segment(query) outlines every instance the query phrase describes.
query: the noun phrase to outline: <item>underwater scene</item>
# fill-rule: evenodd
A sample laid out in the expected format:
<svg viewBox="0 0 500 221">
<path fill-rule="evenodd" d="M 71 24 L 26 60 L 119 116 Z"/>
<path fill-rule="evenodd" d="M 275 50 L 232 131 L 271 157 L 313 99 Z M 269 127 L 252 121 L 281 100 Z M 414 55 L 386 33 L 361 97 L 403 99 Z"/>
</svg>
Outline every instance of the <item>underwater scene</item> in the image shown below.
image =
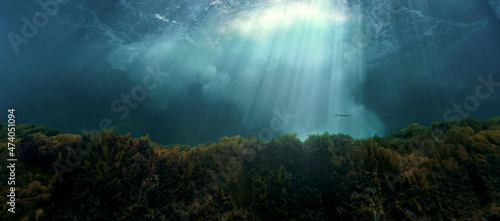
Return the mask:
<svg viewBox="0 0 500 221">
<path fill-rule="evenodd" d="M 0 0 L 0 220 L 347 220 L 500 220 L 500 0 L 147 0 L 17 0 Z"/>
</svg>

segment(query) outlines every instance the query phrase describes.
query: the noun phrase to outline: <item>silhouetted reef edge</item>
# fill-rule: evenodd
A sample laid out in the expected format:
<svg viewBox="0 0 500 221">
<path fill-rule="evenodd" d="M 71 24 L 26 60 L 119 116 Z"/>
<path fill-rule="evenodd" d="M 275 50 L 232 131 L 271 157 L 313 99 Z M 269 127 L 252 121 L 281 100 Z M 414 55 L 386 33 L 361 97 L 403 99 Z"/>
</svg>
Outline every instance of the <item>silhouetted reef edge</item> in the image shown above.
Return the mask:
<svg viewBox="0 0 500 221">
<path fill-rule="evenodd" d="M 357 140 L 343 134 L 312 135 L 302 143 L 295 135 L 285 134 L 264 143 L 253 137 L 223 137 L 218 142 L 201 144 L 197 146 L 178 145 L 162 146 L 151 141 L 147 137 L 133 138 L 129 135 L 121 136 L 112 131 L 102 131 L 96 135 L 88 133 L 84 135 L 64 134 L 47 126 L 27 125 L 16 126 L 16 152 L 18 160 L 16 166 L 16 214 L 7 212 L 9 185 L 2 185 L 0 220 L 468 220 L 500 220 L 500 117 L 488 120 L 481 121 L 471 118 L 434 123 L 429 127 L 413 124 L 402 130 L 383 137 L 376 136 Z M 0 129 L 1 181 L 6 182 L 8 178 L 7 124 L 2 124 Z"/>
</svg>

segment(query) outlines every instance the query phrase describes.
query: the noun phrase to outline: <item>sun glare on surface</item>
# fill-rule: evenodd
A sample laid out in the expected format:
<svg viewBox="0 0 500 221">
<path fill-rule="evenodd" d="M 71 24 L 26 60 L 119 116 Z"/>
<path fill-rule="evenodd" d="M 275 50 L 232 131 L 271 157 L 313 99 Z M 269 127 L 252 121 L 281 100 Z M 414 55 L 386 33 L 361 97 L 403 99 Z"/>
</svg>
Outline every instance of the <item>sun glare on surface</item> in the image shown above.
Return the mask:
<svg viewBox="0 0 500 221">
<path fill-rule="evenodd" d="M 226 24 L 221 27 L 223 32 L 228 30 L 237 32 L 244 37 L 262 41 L 262 37 L 271 34 L 275 34 L 289 31 L 306 26 L 313 28 L 327 29 L 342 24 L 347 20 L 347 16 L 337 7 L 326 1 L 315 1 L 306 3 L 290 2 L 282 1 L 271 3 L 260 8 L 247 11 L 241 11 L 230 17 Z"/>
</svg>

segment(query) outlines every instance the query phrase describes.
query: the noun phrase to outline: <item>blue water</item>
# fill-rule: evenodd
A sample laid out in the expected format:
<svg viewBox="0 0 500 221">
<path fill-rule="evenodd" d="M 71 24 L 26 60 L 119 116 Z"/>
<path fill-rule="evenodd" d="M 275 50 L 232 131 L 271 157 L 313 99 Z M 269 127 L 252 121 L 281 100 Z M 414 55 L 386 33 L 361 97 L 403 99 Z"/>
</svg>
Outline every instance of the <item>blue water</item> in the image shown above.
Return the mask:
<svg viewBox="0 0 500 221">
<path fill-rule="evenodd" d="M 255 134 L 262 141 L 283 133 L 295 133 L 303 140 L 310 134 L 327 132 L 348 134 L 356 138 L 387 134 L 413 123 L 429 125 L 433 122 L 464 117 L 483 119 L 499 116 L 500 100 L 500 39 L 500 0 L 428 0 L 416 1 L 400 0 L 366 1 L 356 0 L 262 1 L 126 1 L 12 1 L 2 0 L 0 10 L 0 74 L 2 81 L 0 89 L 0 110 L 16 107 L 18 123 L 45 124 L 66 132 L 79 133 L 113 127 L 123 133 L 131 132 L 134 137 L 149 135 L 152 140 L 164 144 L 178 143 L 191 144 L 216 140 L 224 136 Z M 1 119 L 6 122 L 7 113 Z"/>
</svg>

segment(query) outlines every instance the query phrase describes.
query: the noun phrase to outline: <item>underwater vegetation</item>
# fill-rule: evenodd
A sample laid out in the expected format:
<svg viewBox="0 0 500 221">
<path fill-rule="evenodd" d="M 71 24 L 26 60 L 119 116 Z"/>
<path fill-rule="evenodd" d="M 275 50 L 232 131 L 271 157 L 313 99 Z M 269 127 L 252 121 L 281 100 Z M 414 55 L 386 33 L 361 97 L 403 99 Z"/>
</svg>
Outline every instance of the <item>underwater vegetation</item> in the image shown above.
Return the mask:
<svg viewBox="0 0 500 221">
<path fill-rule="evenodd" d="M 102 131 L 96 135 L 88 133 L 84 135 L 63 134 L 59 131 L 44 126 L 21 125 L 16 128 L 19 133 L 16 143 L 19 159 L 16 194 L 17 198 L 15 215 L 7 212 L 8 187 L 3 184 L 0 202 L 3 207 L 0 213 L 0 220 L 467 220 L 500 220 L 500 117 L 484 121 L 468 118 L 455 121 L 437 122 L 428 127 L 413 124 L 402 130 L 387 136 L 356 140 L 345 134 L 330 134 L 312 135 L 302 143 L 295 135 L 286 134 L 263 143 L 254 137 L 244 138 L 239 136 L 221 138 L 217 143 L 207 143 L 196 146 L 179 145 L 161 146 L 144 137 L 140 139 L 117 135 L 114 131 Z M 0 155 L 6 160 L 6 137 L 0 137 Z M 5 160 L 0 167 L 2 181 L 7 179 Z M 0 135 L 5 135 L 6 126 L 2 123 Z"/>
</svg>

